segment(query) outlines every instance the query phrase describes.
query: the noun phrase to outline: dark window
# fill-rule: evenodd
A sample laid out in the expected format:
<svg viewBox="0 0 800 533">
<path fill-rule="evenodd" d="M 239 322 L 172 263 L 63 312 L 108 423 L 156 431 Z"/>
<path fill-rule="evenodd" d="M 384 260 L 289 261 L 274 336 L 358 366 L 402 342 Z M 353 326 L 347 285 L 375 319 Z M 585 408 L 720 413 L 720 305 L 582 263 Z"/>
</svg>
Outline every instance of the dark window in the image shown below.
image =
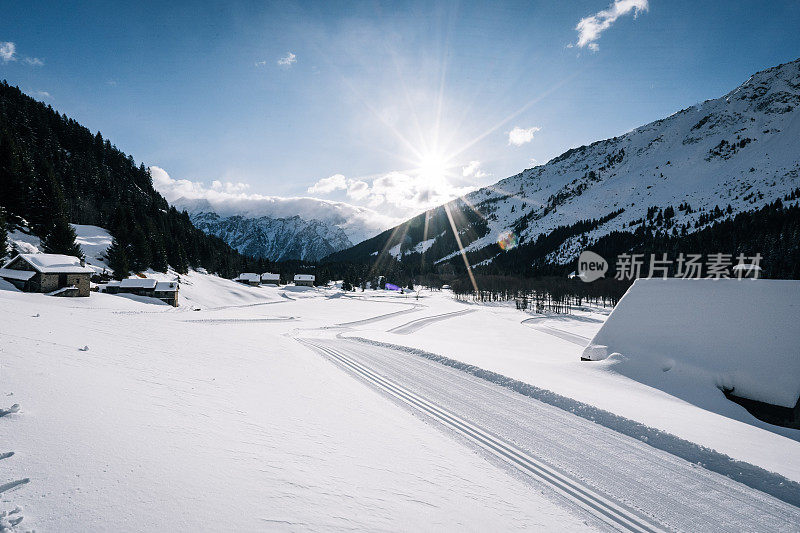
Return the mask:
<svg viewBox="0 0 800 533">
<path fill-rule="evenodd" d="M 62 288 L 67 286 L 67 274 L 59 274 L 59 279 L 58 284 L 59 288 Z"/>
</svg>

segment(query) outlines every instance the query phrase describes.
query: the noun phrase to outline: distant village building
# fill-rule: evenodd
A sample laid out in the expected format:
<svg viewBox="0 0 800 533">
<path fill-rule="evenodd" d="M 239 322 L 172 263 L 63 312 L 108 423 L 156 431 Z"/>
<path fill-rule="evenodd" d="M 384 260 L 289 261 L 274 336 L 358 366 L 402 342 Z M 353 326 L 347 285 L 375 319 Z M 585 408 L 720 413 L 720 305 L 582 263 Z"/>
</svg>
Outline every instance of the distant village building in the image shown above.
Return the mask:
<svg viewBox="0 0 800 533">
<path fill-rule="evenodd" d="M 119 292 L 134 294 L 142 296 L 151 296 L 157 284 L 157 280 L 149 278 L 140 278 L 129 278 L 121 280 L 119 284 Z"/>
<path fill-rule="evenodd" d="M 280 285 L 280 274 L 274 273 L 263 273 L 261 276 L 261 284 L 267 284 Z"/>
<path fill-rule="evenodd" d="M 234 280 L 241 283 L 253 286 L 260 286 L 261 282 L 261 275 L 254 273 L 242 273 Z"/>
<path fill-rule="evenodd" d="M 315 279 L 315 276 L 310 274 L 296 274 L 294 277 L 294 284 L 297 286 L 306 286 L 313 287 Z"/>
<path fill-rule="evenodd" d="M 158 299 L 175 307 L 178 307 L 178 300 L 179 284 L 174 281 L 160 281 L 149 278 L 129 278 L 119 281 L 112 281 L 105 285 L 104 292 L 111 294 L 132 294 L 140 296 L 144 296 Z"/>
<path fill-rule="evenodd" d="M 179 284 L 174 281 L 159 281 L 156 285 L 153 296 L 175 307 L 178 307 L 178 291 Z"/>
<path fill-rule="evenodd" d="M 0 278 L 9 282 L 22 291 L 43 293 L 55 296 L 90 296 L 90 280 L 93 270 L 86 266 L 83 259 L 73 256 L 54 254 L 18 254 L 0 268 Z"/>
</svg>

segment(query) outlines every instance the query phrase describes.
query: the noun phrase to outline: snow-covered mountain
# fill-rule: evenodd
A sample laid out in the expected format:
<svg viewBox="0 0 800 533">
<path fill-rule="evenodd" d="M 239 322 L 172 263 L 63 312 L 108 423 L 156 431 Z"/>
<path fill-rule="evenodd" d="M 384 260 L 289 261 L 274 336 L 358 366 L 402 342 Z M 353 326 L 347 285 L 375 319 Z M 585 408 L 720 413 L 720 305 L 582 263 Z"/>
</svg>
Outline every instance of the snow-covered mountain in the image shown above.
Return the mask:
<svg viewBox="0 0 800 533">
<path fill-rule="evenodd" d="M 273 218 L 265 216 L 250 218 L 239 215 L 223 217 L 213 212 L 191 212 L 190 217 L 194 225 L 206 233 L 220 237 L 232 247 L 245 255 L 277 261 L 297 259 L 315 261 L 340 250 L 350 247 L 352 243 L 343 230 L 337 226 L 326 224 L 317 220 L 305 220 L 297 215 L 285 218 Z"/>
<path fill-rule="evenodd" d="M 561 226 L 569 226 L 590 218 L 598 221 L 568 236 L 547 259 L 562 263 L 572 260 L 584 246 L 613 231 L 632 230 L 638 225 L 662 221 L 661 229 L 694 231 L 724 216 L 755 209 L 795 191 L 800 182 L 800 59 L 756 73 L 729 94 L 690 107 L 617 137 L 574 148 L 544 164 L 527 170 L 447 204 L 451 216 L 441 206 L 346 251 L 334 255 L 332 259 L 364 260 L 385 251 L 397 257 L 425 251 L 427 260 L 434 262 L 455 257 L 459 248 L 450 228 L 454 224 L 466 251 L 482 251 L 473 255 L 486 265 L 504 251 L 496 244 L 501 235 L 509 242 L 529 243 Z"/>
<path fill-rule="evenodd" d="M 339 202 L 333 202 L 311 198 L 260 197 L 256 198 L 210 200 L 205 198 L 190 199 L 179 198 L 171 202 L 178 210 L 187 210 L 194 225 L 206 233 L 220 237 L 232 247 L 247 255 L 276 261 L 298 259 L 315 261 L 340 250 L 346 249 L 392 225 L 393 221 L 368 209 Z"/>
</svg>

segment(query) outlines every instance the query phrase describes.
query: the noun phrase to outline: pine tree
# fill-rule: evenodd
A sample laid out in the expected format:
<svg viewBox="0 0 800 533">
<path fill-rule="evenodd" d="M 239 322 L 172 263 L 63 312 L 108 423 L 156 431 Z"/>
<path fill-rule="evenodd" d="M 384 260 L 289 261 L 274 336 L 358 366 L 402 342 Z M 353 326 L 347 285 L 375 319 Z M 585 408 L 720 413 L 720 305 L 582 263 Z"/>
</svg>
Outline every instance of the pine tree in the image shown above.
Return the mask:
<svg viewBox="0 0 800 533">
<path fill-rule="evenodd" d="M 106 252 L 106 257 L 109 267 L 112 269 L 114 277 L 119 280 L 126 278 L 128 276 L 130 269 L 125 245 L 120 244 L 115 237 Z"/>
<path fill-rule="evenodd" d="M 53 224 L 48 232 L 42 240 L 43 251 L 47 253 L 68 255 L 79 257 L 84 257 L 80 247 L 76 242 L 76 233 L 64 215 L 59 215 L 54 219 Z"/>
<path fill-rule="evenodd" d="M 155 271 L 162 272 L 166 272 L 168 268 L 167 252 L 162 238 L 159 236 L 153 240 L 151 247 L 152 253 L 152 259 L 151 266 Z"/>
<path fill-rule="evenodd" d="M 132 236 L 131 249 L 131 253 L 129 257 L 131 268 L 137 272 L 143 271 L 149 268 L 151 259 L 151 251 L 150 246 L 144 233 L 139 227 L 134 229 Z"/>
<path fill-rule="evenodd" d="M 48 164 L 42 174 L 37 177 L 34 183 L 33 193 L 30 199 L 30 212 L 29 221 L 35 234 L 44 239 L 52 231 L 59 218 L 66 214 L 66 202 L 58 178 L 52 165 Z"/>
</svg>

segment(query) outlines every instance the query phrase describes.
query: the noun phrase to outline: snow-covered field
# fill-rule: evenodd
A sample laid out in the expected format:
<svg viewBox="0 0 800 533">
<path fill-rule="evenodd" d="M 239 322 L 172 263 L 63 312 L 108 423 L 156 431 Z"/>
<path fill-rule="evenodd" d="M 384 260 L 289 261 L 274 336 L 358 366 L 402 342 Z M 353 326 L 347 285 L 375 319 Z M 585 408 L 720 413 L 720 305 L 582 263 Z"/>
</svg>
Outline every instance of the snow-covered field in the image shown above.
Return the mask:
<svg viewBox="0 0 800 533">
<path fill-rule="evenodd" d="M 0 410 L 13 411 L 0 417 L 0 512 L 22 509 L 0 519 L 7 526 L 22 515 L 21 530 L 170 530 L 358 529 L 379 530 L 492 529 L 579 530 L 606 527 L 546 487 L 515 473 L 356 379 L 296 339 L 335 339 L 339 335 L 423 350 L 492 371 L 665 432 L 800 482 L 800 432 L 766 426 L 735 404 L 724 414 L 706 410 L 626 377 L 604 364 L 580 362 L 580 355 L 611 310 L 587 308 L 570 316 L 533 316 L 504 305 L 486 306 L 456 302 L 448 292 L 421 292 L 421 298 L 382 291 L 344 293 L 337 289 L 249 287 L 195 271 L 181 278 L 180 308 L 94 292 L 90 298 L 56 298 L 17 292 L 8 284 L 0 285 Z"/>
<path fill-rule="evenodd" d="M 0 417 L 3 453 L 15 452 L 0 461 L 2 511 L 23 510 L 4 519 L 25 516 L 20 528 L 46 531 L 127 530 L 262 530 L 267 529 L 366 530 L 459 528 L 464 529 L 589 529 L 581 518 L 508 474 L 350 378 L 286 334 L 295 328 L 315 328 L 347 318 L 355 320 L 406 308 L 402 305 L 342 298 L 327 292 L 263 289 L 264 305 L 237 306 L 240 298 L 232 294 L 228 308 L 197 312 L 151 305 L 111 295 L 93 294 L 89 299 L 61 299 L 16 292 L 4 285 L 0 298 L 2 330 L 0 388 L 3 409 L 19 403 L 19 412 Z M 222 303 L 218 293 L 210 301 Z"/>
<path fill-rule="evenodd" d="M 412 315 L 398 317 L 365 326 L 344 335 L 414 348 L 460 361 L 533 385 L 599 408 L 718 451 L 735 459 L 751 463 L 800 482 L 800 431 L 770 425 L 756 419 L 740 406 L 728 401 L 716 402 L 722 413 L 708 410 L 622 375 L 611 364 L 580 361 L 580 357 L 585 347 L 602 325 L 611 309 L 590 309 L 569 315 L 527 315 L 510 306 L 487 306 L 457 302 L 446 293 L 433 293 L 422 301 L 427 307 L 415 315 L 416 319 L 467 309 L 476 311 L 468 314 L 454 314 L 407 335 L 389 331 L 412 321 Z"/>
</svg>

